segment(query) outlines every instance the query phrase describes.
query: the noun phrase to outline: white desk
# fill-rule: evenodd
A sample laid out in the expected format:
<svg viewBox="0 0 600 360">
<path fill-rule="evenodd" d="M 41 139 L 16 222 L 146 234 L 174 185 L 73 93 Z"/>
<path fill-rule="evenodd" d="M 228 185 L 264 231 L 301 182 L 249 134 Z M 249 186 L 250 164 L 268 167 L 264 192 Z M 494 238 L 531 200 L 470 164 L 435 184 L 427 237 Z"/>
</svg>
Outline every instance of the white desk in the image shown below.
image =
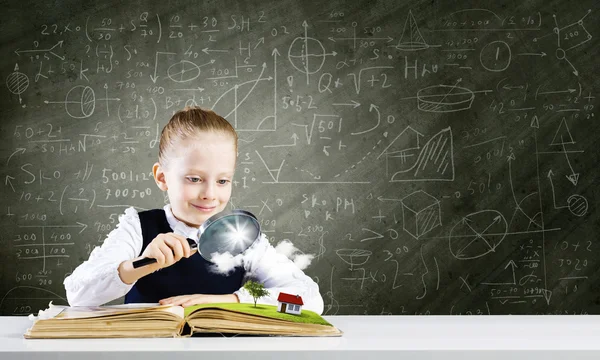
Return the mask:
<svg viewBox="0 0 600 360">
<path fill-rule="evenodd" d="M 21 336 L 31 322 L 25 317 L 0 317 L 0 359 L 59 359 L 64 360 L 125 359 L 162 360 L 169 359 L 219 360 L 240 359 L 246 360 L 261 359 L 338 359 L 351 360 L 384 359 L 497 360 L 511 360 L 600 359 L 600 316 L 360 316 L 325 316 L 327 320 L 343 331 L 344 335 L 338 338 L 237 337 L 230 338 L 132 339 L 26 340 Z"/>
</svg>

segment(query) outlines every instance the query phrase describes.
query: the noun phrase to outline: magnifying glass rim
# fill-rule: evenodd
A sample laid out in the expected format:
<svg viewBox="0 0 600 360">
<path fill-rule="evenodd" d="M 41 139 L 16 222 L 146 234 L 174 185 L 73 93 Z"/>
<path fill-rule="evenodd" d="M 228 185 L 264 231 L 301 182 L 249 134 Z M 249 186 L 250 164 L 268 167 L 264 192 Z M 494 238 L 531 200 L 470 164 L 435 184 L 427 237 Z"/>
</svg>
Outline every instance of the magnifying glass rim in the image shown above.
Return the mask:
<svg viewBox="0 0 600 360">
<path fill-rule="evenodd" d="M 246 216 L 252 219 L 256 226 L 258 230 L 258 235 L 254 242 L 260 237 L 261 231 L 260 222 L 259 224 L 258 220 L 255 215 L 250 212 L 244 210 L 238 209 L 232 210 L 224 210 L 212 216 L 204 222 L 201 226 L 199 230 L 198 243 L 198 251 L 203 258 L 211 263 L 210 254 L 203 254 L 201 250 L 202 236 L 207 229 L 214 223 L 223 218 L 233 215 L 241 215 Z"/>
</svg>

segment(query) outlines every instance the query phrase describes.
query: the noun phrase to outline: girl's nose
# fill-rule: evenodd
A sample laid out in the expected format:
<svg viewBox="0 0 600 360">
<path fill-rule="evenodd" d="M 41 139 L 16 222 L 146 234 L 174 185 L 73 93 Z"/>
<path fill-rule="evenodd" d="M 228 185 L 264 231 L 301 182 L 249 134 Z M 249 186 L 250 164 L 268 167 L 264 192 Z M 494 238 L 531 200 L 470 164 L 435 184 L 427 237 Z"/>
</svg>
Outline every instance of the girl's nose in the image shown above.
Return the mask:
<svg viewBox="0 0 600 360">
<path fill-rule="evenodd" d="M 202 193 L 200 194 L 203 199 L 213 199 L 215 195 L 215 185 L 210 183 L 206 183 L 202 190 Z"/>
</svg>

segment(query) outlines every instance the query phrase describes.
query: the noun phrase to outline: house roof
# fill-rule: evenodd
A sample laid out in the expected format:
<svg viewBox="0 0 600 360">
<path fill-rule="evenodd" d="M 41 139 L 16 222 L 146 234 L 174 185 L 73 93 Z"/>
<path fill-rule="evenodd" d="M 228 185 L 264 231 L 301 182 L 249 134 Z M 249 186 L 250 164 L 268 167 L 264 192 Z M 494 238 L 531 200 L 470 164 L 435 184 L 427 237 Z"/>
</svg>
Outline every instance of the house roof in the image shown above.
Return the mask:
<svg viewBox="0 0 600 360">
<path fill-rule="evenodd" d="M 299 305 L 303 305 L 303 302 L 301 296 L 297 295 L 287 294 L 289 293 L 280 292 L 277 300 L 281 302 L 289 303 Z"/>
</svg>

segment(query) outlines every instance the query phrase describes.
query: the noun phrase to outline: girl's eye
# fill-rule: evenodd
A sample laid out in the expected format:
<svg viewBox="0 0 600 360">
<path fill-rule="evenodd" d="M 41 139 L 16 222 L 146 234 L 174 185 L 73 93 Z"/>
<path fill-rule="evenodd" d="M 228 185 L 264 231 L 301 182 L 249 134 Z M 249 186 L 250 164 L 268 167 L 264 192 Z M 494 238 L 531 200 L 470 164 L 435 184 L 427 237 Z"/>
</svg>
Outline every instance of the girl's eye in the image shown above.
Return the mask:
<svg viewBox="0 0 600 360">
<path fill-rule="evenodd" d="M 193 183 L 201 182 L 200 181 L 201 179 L 197 177 L 188 177 L 188 180 Z"/>
<path fill-rule="evenodd" d="M 223 180 L 218 180 L 218 183 L 222 185 L 225 185 L 228 181 L 229 183 L 229 180 L 221 179 Z"/>
</svg>

